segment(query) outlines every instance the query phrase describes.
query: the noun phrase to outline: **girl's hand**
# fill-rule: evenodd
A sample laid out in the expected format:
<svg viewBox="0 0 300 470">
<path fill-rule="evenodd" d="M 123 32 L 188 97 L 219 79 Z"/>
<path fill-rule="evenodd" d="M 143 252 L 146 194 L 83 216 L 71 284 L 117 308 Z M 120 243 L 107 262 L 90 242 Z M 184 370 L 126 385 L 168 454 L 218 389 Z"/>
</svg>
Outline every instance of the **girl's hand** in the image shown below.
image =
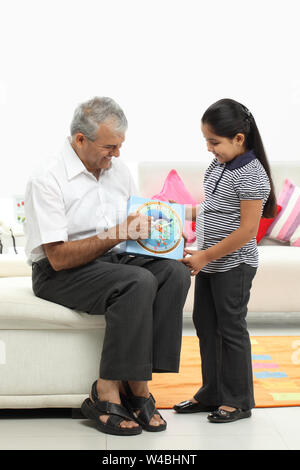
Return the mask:
<svg viewBox="0 0 300 470">
<path fill-rule="evenodd" d="M 184 239 L 184 251 L 185 249 L 185 248 L 187 241 L 188 238 L 186 234 L 184 233 L 182 233 L 182 235 Z M 169 199 L 168 202 L 171 203 L 177 203 L 175 200 Z M 186 256 L 185 253 L 184 256 Z"/>
<path fill-rule="evenodd" d="M 188 238 L 188 237 L 183 231 L 182 236 L 184 239 L 184 256 L 186 256 L 186 246 Z"/>
<path fill-rule="evenodd" d="M 197 251 L 185 249 L 184 252 L 185 255 L 190 254 L 188 255 L 192 255 L 179 260 L 180 261 L 186 265 L 190 270 L 191 275 L 193 276 L 197 275 L 206 264 L 208 264 L 208 260 L 205 251 Z"/>
</svg>

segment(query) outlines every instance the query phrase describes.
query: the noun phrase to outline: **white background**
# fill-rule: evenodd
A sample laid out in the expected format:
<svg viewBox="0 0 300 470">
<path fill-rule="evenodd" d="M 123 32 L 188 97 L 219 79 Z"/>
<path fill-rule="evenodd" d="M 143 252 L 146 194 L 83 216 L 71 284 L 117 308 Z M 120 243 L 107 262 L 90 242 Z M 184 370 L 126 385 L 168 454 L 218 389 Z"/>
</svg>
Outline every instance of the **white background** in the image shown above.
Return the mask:
<svg viewBox="0 0 300 470">
<path fill-rule="evenodd" d="M 151 160 L 188 160 L 209 159 L 200 130 L 200 119 L 206 108 L 218 99 L 226 97 L 240 101 L 252 111 L 262 136 L 270 160 L 298 160 L 300 155 L 298 140 L 300 117 L 299 0 L 206 0 L 25 0 L 0 0 L 0 108 L 1 162 L 0 193 L 1 197 L 24 193 L 27 178 L 36 164 L 59 151 L 66 137 L 75 105 L 96 95 L 112 97 L 122 106 L 129 121 L 127 137 L 122 149 L 122 157 L 135 173 L 137 162 Z"/>
</svg>

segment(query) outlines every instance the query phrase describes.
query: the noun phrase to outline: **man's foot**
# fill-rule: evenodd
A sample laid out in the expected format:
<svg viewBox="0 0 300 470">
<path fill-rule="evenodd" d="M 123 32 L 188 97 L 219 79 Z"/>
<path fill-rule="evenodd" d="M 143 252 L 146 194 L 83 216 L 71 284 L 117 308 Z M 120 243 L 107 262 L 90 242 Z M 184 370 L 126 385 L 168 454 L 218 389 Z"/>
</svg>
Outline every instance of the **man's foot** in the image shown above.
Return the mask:
<svg viewBox="0 0 300 470">
<path fill-rule="evenodd" d="M 129 381 L 128 383 L 134 396 L 137 397 L 142 397 L 147 399 L 150 397 L 150 393 L 148 387 L 148 383 L 144 381 Z M 165 424 L 165 422 L 161 417 L 159 414 L 154 414 L 152 418 L 150 419 L 149 424 L 151 426 L 160 426 Z M 121 393 L 126 396 L 126 391 L 121 381 L 120 386 L 120 393 Z M 138 409 L 136 412 L 137 417 L 140 412 Z"/>
<path fill-rule="evenodd" d="M 121 401 L 124 406 L 134 418 L 141 425 L 142 429 L 151 432 L 160 432 L 166 430 L 167 422 L 164 420 L 155 406 L 155 400 L 153 396 L 149 391 L 147 386 L 147 382 L 142 383 L 130 381 L 133 383 L 134 394 L 128 381 L 122 381 L 122 389 L 126 392 L 121 394 Z"/>
<path fill-rule="evenodd" d="M 97 389 L 98 399 L 101 401 L 108 401 L 117 404 L 121 404 L 121 401 L 119 391 L 119 382 L 115 381 L 111 381 L 100 379 L 98 379 L 97 384 Z M 132 428 L 139 427 L 139 424 L 134 421 L 129 421 L 125 420 L 120 422 L 120 428 Z M 109 415 L 102 415 L 98 418 L 105 424 L 109 418 Z M 90 392 L 89 399 L 94 402 Z"/>
</svg>

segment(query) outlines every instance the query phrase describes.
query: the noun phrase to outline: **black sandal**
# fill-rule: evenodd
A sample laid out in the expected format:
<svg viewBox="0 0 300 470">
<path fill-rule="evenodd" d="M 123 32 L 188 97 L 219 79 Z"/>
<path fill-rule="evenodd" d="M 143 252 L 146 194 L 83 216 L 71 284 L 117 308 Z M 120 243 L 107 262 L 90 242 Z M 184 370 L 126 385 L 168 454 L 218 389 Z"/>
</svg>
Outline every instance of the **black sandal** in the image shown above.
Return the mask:
<svg viewBox="0 0 300 470">
<path fill-rule="evenodd" d="M 166 422 L 158 411 L 155 406 L 155 400 L 151 392 L 149 398 L 142 397 L 138 397 L 134 396 L 128 383 L 124 381 L 122 382 L 126 392 L 126 395 L 120 394 L 122 404 L 126 407 L 129 412 L 136 422 L 140 424 L 144 430 L 151 432 L 157 432 L 164 431 L 167 426 Z M 165 423 L 158 426 L 149 425 L 149 423 L 154 414 L 158 414 Z M 137 410 L 139 412 L 137 415 Z"/>
<path fill-rule="evenodd" d="M 232 422 L 240 419 L 247 418 L 251 416 L 251 410 L 244 410 L 237 408 L 236 410 L 232 411 L 227 411 L 223 409 L 219 409 L 213 412 L 208 414 L 207 419 L 211 422 L 217 423 L 221 423 Z"/>
<path fill-rule="evenodd" d="M 92 391 L 91 393 L 93 401 L 88 398 L 81 404 L 81 411 L 84 416 L 95 421 L 98 430 L 107 434 L 128 436 L 141 434 L 142 430 L 141 426 L 130 428 L 123 428 L 118 425 L 124 420 L 131 421 L 135 421 L 124 406 L 106 401 L 99 401 L 96 387 L 97 381 L 92 385 Z M 110 415 L 106 423 L 103 422 L 98 418 L 103 415 Z"/>
<path fill-rule="evenodd" d="M 186 414 L 190 413 L 205 412 L 210 412 L 214 411 L 218 409 L 218 406 L 208 405 L 204 405 L 200 402 L 194 403 L 189 400 L 185 400 L 187 401 L 180 402 L 180 403 L 173 406 L 173 409 L 178 413 Z"/>
</svg>

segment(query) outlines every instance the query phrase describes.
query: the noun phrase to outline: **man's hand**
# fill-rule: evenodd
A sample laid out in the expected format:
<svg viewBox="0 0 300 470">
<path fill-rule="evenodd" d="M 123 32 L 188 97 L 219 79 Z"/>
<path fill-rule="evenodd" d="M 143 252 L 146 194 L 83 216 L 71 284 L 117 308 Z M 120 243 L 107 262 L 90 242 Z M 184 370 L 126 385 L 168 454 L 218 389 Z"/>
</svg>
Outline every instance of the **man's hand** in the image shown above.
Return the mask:
<svg viewBox="0 0 300 470">
<path fill-rule="evenodd" d="M 204 251 L 199 251 L 189 250 L 185 249 L 184 251 L 185 255 L 192 255 L 178 260 L 185 264 L 190 270 L 191 275 L 193 276 L 197 275 L 206 264 L 208 264 L 209 260 L 207 258 L 206 252 Z"/>
</svg>

